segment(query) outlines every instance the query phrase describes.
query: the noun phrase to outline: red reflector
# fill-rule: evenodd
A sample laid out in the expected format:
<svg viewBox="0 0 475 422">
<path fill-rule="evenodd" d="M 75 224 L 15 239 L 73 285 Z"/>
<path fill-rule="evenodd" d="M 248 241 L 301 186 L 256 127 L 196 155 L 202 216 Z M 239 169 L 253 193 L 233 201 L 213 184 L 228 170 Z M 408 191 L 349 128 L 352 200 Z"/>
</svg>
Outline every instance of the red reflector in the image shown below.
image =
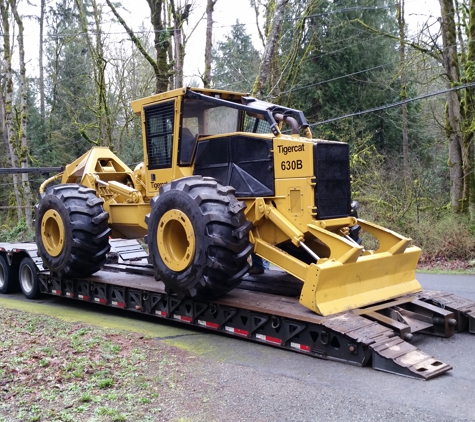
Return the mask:
<svg viewBox="0 0 475 422">
<path fill-rule="evenodd" d="M 106 303 L 106 299 L 102 298 L 95 297 L 94 300 L 94 301 L 99 303 L 104 304 Z"/>
<path fill-rule="evenodd" d="M 155 313 L 157 315 L 162 317 L 166 317 L 168 315 L 167 312 L 163 311 L 156 310 Z"/>
<path fill-rule="evenodd" d="M 89 300 L 89 296 L 85 295 L 83 295 L 79 294 L 78 297 L 80 299 L 88 301 Z"/>
</svg>

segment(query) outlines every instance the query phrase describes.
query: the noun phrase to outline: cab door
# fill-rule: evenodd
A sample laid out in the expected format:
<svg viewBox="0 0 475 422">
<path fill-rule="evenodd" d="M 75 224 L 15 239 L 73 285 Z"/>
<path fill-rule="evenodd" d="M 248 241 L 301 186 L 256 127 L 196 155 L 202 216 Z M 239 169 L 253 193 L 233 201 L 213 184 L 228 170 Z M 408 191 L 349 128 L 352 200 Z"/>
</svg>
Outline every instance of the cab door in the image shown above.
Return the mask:
<svg viewBox="0 0 475 422">
<path fill-rule="evenodd" d="M 176 144 L 174 140 L 176 136 L 177 128 L 175 122 L 176 99 L 172 99 L 144 107 L 143 112 L 144 119 L 143 128 L 145 135 L 144 139 L 145 161 L 147 168 L 147 196 L 151 197 L 157 195 L 161 186 L 172 181 L 173 175 L 173 163 L 176 163 Z"/>
</svg>

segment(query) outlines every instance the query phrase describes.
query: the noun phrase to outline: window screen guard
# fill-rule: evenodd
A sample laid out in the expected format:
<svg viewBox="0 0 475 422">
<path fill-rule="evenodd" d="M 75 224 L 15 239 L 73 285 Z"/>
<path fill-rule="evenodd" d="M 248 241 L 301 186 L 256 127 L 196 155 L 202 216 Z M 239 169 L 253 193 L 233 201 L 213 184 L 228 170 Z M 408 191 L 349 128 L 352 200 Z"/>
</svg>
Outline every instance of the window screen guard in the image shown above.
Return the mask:
<svg viewBox="0 0 475 422">
<path fill-rule="evenodd" d="M 145 118 L 146 142 L 148 157 L 148 169 L 170 168 L 172 155 L 173 141 L 174 113 L 174 101 L 170 101 L 144 108 Z"/>
</svg>

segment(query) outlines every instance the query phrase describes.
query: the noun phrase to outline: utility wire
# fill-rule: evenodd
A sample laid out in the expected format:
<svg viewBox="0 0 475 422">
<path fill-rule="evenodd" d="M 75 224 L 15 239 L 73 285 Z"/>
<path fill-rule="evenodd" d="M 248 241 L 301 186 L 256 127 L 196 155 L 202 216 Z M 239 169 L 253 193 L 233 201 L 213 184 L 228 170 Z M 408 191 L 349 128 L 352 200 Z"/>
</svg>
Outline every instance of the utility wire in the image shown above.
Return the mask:
<svg viewBox="0 0 475 422">
<path fill-rule="evenodd" d="M 321 85 L 332 82 L 338 80 L 364 73 L 374 70 L 386 67 L 387 66 L 397 63 L 398 62 L 391 62 L 384 64 L 380 65 L 370 68 L 348 74 L 342 75 L 337 77 L 307 85 L 295 88 L 285 91 L 284 91 L 279 94 L 283 94 L 292 93 L 299 90 Z"/>
<path fill-rule="evenodd" d="M 432 97 L 446 93 L 456 91 L 467 88 L 475 86 L 475 82 L 466 84 L 444 90 L 439 91 L 412 98 L 394 103 L 383 106 L 377 107 L 370 109 L 334 118 L 319 122 L 314 123 L 309 125 L 311 127 L 318 126 L 329 123 L 352 117 L 360 116 L 366 114 L 400 106 L 408 103 Z"/>
</svg>

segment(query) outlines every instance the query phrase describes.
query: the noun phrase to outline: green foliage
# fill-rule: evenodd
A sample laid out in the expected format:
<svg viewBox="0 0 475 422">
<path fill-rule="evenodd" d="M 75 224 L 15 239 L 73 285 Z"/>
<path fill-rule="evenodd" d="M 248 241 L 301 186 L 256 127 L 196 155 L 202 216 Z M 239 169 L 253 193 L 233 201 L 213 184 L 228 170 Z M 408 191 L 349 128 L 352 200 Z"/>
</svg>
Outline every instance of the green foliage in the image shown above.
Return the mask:
<svg viewBox="0 0 475 422">
<path fill-rule="evenodd" d="M 38 105 L 39 99 L 39 85 L 30 80 L 28 96 L 28 135 L 31 148 L 31 158 L 33 163 L 38 166 L 54 166 L 65 165 L 84 153 L 91 145 L 85 141 L 81 135 L 81 131 L 87 131 L 95 121 L 91 106 L 94 102 L 95 91 L 92 75 L 92 64 L 85 39 L 81 34 L 79 19 L 73 2 L 69 0 L 61 0 L 49 9 L 46 15 L 46 28 L 48 41 L 45 45 L 45 79 L 46 115 L 41 117 Z M 87 135 L 93 139 L 97 139 L 97 132 Z"/>
<path fill-rule="evenodd" d="M 134 116 L 132 121 L 127 128 L 127 132 L 123 134 L 120 144 L 118 142 L 116 146 L 118 156 L 128 165 L 133 169 L 139 163 L 144 161 L 141 127 L 141 122 L 139 117 Z"/>
<path fill-rule="evenodd" d="M 217 46 L 213 52 L 213 71 L 212 76 L 213 88 L 219 88 L 229 90 L 244 92 L 250 92 L 259 69 L 259 53 L 254 47 L 250 36 L 246 33 L 244 25 L 236 21 L 229 34 L 225 36 L 224 41 L 218 41 Z"/>
<path fill-rule="evenodd" d="M 353 148 L 351 158 L 353 181 L 353 198 L 360 202 L 359 217 L 379 224 L 413 239 L 413 244 L 422 248 L 422 262 L 433 262 L 451 260 L 469 261 L 475 258 L 475 227 L 470 222 L 468 217 L 453 214 L 447 205 L 450 201 L 448 188 L 441 191 L 441 187 L 448 187 L 448 170 L 443 159 L 432 161 L 433 167 L 430 171 L 413 163 L 412 178 L 404 178 L 401 171 L 402 165 L 398 157 L 384 157 L 375 153 L 374 146 L 366 147 L 364 142 L 360 141 L 357 148 Z M 366 248 L 375 248 L 371 237 L 363 237 Z"/>
<path fill-rule="evenodd" d="M 423 257 L 424 261 L 435 261 L 458 260 L 470 261 L 475 258 L 475 229 L 467 216 L 453 214 L 449 210 L 445 210 L 441 215 L 437 216 L 432 215 L 428 218 L 420 219 L 417 224 L 412 224 L 408 229 L 408 234 L 413 238 L 415 243 L 423 249 Z"/>
<path fill-rule="evenodd" d="M 401 71 L 398 61 L 398 42 L 363 28 L 356 20 L 387 34 L 398 36 L 395 3 L 388 0 L 290 0 L 286 10 L 276 56 L 272 58 L 273 101 L 303 110 L 310 124 L 399 101 L 402 92 L 409 98 L 417 96 L 421 70 L 414 65 L 417 53 L 408 53 L 407 82 L 400 79 Z M 312 127 L 314 137 L 346 142 L 350 144 L 353 198 L 361 202 L 361 216 L 413 237 L 428 256 L 471 256 L 470 231 L 466 222 L 448 212 L 450 186 L 447 145 L 439 140 L 445 134 L 436 121 L 443 122 L 443 100 L 434 100 L 430 107 L 421 102 L 408 104 L 411 177 L 404 177 L 402 170 L 401 109 L 395 108 Z M 30 79 L 28 94 L 28 139 L 31 149 L 30 159 L 34 166 L 60 166 L 71 162 L 96 143 L 102 144 L 94 110 L 97 103 L 92 58 L 82 31 L 74 0 L 59 0 L 47 10 L 45 50 L 46 115 L 42 117 L 38 106 L 40 97 L 38 80 Z M 108 83 L 107 101 L 110 106 L 113 131 L 113 150 L 132 168 L 143 159 L 141 121 L 130 109 L 130 100 L 147 96 L 154 90 L 154 76 L 149 64 L 127 43 L 120 41 L 109 44 L 105 38 L 104 49 Z M 236 21 L 228 35 L 216 43 L 213 53 L 212 84 L 214 88 L 250 92 L 259 70 L 260 55 L 244 25 Z M 0 240 L 13 241 L 32 239 L 23 221 L 17 222 L 15 207 L 1 214 Z M 0 205 L 14 205 L 11 176 L 1 176 Z M 4 142 L 0 146 L 0 167 L 10 166 Z M 147 51 L 154 51 L 153 38 L 145 35 L 141 40 Z M 424 65 L 434 68 L 428 78 L 437 79 L 440 68 L 428 60 Z M 451 236 L 464 242 L 457 253 L 448 240 Z M 468 81 L 474 72 L 473 62 L 468 62 L 464 74 Z M 32 189 L 36 192 L 43 178 L 31 177 Z M 437 250 L 438 236 L 443 239 L 445 254 Z M 162 41 L 169 42 L 170 32 L 162 32 Z M 434 82 L 434 91 L 441 87 Z M 147 27 L 138 31 L 145 34 Z M 270 6 L 266 12 L 273 14 Z"/>
<path fill-rule="evenodd" d="M 34 236 L 33 231 L 28 228 L 24 219 L 23 218 L 13 227 L 9 227 L 3 224 L 0 228 L 0 241 L 5 242 L 11 242 L 32 241 Z"/>
</svg>

